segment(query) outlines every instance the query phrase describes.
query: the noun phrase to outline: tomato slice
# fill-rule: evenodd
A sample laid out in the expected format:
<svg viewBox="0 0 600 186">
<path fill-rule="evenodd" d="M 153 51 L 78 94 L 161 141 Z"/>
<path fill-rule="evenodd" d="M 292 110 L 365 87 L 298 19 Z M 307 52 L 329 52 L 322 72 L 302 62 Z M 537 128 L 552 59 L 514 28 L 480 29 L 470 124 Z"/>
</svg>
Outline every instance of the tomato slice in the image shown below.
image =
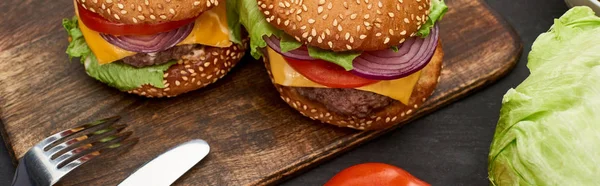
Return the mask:
<svg viewBox="0 0 600 186">
<path fill-rule="evenodd" d="M 397 167 L 391 165 L 380 163 L 366 163 L 353 166 L 343 170 L 337 174 L 323 186 L 370 186 L 374 185 L 381 186 L 430 186 L 430 184 L 418 179 L 406 171 Z"/>
<path fill-rule="evenodd" d="M 86 26 L 95 31 L 102 33 L 110 34 L 115 35 L 153 35 L 158 33 L 170 31 L 183 26 L 189 24 L 194 21 L 197 17 L 192 18 L 178 21 L 172 21 L 163 23 L 155 24 L 128 24 L 118 23 L 112 22 L 102 17 L 98 14 L 85 9 L 77 2 L 78 13 L 81 20 Z"/>
<path fill-rule="evenodd" d="M 355 75 L 341 67 L 332 63 L 321 60 L 313 60 L 307 61 L 290 58 L 284 56 L 284 58 L 292 68 L 304 76 L 308 79 L 316 83 L 332 88 L 355 88 L 373 84 L 380 81 L 376 80 L 366 79 Z"/>
</svg>

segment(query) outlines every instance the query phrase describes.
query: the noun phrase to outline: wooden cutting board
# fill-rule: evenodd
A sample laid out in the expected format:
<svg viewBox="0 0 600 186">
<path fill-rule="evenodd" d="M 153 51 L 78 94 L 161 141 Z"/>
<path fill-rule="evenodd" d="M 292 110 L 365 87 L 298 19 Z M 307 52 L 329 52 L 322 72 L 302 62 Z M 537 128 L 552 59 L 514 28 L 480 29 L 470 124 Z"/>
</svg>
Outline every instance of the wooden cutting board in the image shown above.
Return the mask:
<svg viewBox="0 0 600 186">
<path fill-rule="evenodd" d="M 183 185 L 253 185 L 274 184 L 391 130 L 364 132 L 334 127 L 318 123 L 302 116 L 283 102 L 272 85 L 264 68 L 262 62 L 247 58 L 222 80 L 207 88 L 170 99 L 147 99 L 122 93 L 96 81 L 86 75 L 82 65 L 76 61 L 70 62 L 64 51 L 67 44 L 66 34 L 61 25 L 61 19 L 73 16 L 72 1 L 40 0 L 36 1 L 4 0 L 0 7 L 0 100 L 0 117 L 3 124 L 2 135 L 16 158 L 21 157 L 31 146 L 52 133 L 89 121 L 116 114 L 123 115 L 122 122 L 128 124 L 140 142 L 128 152 L 116 158 L 95 160 L 62 180 L 61 185 L 115 185 L 142 164 L 175 145 L 196 138 L 202 138 L 210 143 L 212 150 L 208 157 L 181 178 L 177 183 Z M 411 117 L 401 123 L 403 124 L 434 111 L 495 81 L 510 71 L 521 55 L 522 47 L 518 37 L 509 25 L 496 14 L 481 0 L 447 0 L 450 10 L 441 24 L 441 37 L 446 55 L 440 83 L 434 95 Z"/>
</svg>

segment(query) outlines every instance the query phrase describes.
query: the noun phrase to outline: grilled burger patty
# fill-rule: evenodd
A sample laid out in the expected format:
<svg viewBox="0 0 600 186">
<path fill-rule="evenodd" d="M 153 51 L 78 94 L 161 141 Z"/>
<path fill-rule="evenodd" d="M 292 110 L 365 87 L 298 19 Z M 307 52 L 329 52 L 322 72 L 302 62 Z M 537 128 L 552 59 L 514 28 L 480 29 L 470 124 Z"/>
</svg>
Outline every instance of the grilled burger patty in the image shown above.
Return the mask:
<svg viewBox="0 0 600 186">
<path fill-rule="evenodd" d="M 313 101 L 321 103 L 329 110 L 338 114 L 348 116 L 355 116 L 361 118 L 366 117 L 382 108 L 386 107 L 395 101 L 389 97 L 374 93 L 360 90 L 352 89 L 330 88 L 317 88 L 293 87 L 299 94 Z"/>
<path fill-rule="evenodd" d="M 135 55 L 127 57 L 122 59 L 123 63 L 140 68 L 141 67 L 163 64 L 173 60 L 181 59 L 182 56 L 189 54 L 193 51 L 195 44 L 190 44 L 186 45 L 176 46 L 166 50 L 154 53 L 139 53 Z"/>
</svg>

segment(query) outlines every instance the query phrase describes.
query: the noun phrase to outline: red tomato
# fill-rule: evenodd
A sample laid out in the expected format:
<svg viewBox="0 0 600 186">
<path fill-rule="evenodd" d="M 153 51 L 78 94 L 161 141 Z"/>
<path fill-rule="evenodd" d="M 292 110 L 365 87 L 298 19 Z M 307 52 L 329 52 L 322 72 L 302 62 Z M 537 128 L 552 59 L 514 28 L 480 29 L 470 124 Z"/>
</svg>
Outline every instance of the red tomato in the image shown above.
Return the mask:
<svg viewBox="0 0 600 186">
<path fill-rule="evenodd" d="M 79 4 L 77 4 L 79 16 L 82 22 L 89 28 L 98 32 L 115 35 L 151 35 L 163 32 L 167 32 L 186 25 L 194 21 L 197 18 L 193 18 L 177 21 L 172 21 L 163 23 L 155 24 L 129 24 L 118 23 L 112 22 L 102 17 L 96 13 L 90 11 L 85 9 Z"/>
<path fill-rule="evenodd" d="M 378 82 L 378 80 L 372 80 L 363 78 L 355 75 L 341 67 L 335 64 L 321 60 L 316 60 L 306 61 L 290 58 L 284 57 L 284 58 L 292 68 L 310 80 L 314 82 L 328 87 L 335 88 L 353 88 L 360 87 L 372 84 Z"/>
<path fill-rule="evenodd" d="M 324 186 L 394 186 L 430 186 L 430 184 L 420 180 L 404 170 L 391 165 L 380 163 L 364 163 L 366 164 L 361 164 L 350 167 L 340 172 L 327 182 Z"/>
</svg>

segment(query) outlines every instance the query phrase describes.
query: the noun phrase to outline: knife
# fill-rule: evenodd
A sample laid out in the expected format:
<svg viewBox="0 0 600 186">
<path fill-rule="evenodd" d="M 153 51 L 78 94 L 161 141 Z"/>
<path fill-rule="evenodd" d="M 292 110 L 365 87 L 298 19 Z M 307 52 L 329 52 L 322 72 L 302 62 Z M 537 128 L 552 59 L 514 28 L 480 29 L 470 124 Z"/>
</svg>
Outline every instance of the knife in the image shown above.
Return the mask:
<svg viewBox="0 0 600 186">
<path fill-rule="evenodd" d="M 207 142 L 199 139 L 195 139 L 179 145 L 171 149 L 145 164 L 120 183 L 119 186 L 160 185 L 170 185 L 201 160 L 209 153 L 210 148 Z"/>
</svg>

